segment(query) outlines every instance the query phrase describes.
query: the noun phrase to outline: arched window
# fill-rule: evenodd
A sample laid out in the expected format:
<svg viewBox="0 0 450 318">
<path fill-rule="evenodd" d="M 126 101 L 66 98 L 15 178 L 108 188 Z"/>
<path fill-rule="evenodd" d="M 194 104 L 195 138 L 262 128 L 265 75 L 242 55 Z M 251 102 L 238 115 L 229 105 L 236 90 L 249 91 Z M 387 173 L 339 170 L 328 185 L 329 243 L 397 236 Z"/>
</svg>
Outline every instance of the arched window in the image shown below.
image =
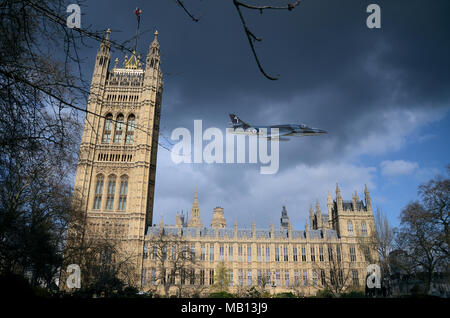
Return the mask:
<svg viewBox="0 0 450 318">
<path fill-rule="evenodd" d="M 365 222 L 362 222 L 361 225 L 361 231 L 363 236 L 367 236 L 368 234 L 367 230 L 367 226 Z"/>
<path fill-rule="evenodd" d="M 127 191 L 128 183 L 128 177 L 126 176 L 122 176 L 121 179 L 120 189 L 119 204 L 119 210 L 126 210 Z"/>
<path fill-rule="evenodd" d="M 104 179 L 103 175 L 98 175 L 97 178 L 95 191 L 94 202 L 94 209 L 101 209 L 101 204 L 103 191 L 103 187 Z"/>
<path fill-rule="evenodd" d="M 347 225 L 348 227 L 348 235 L 353 236 L 353 225 L 351 221 L 348 221 Z"/>
<path fill-rule="evenodd" d="M 108 188 L 106 206 L 106 210 L 112 210 L 113 208 L 114 198 L 115 190 L 116 178 L 114 175 L 110 175 L 108 179 Z"/>
<path fill-rule="evenodd" d="M 106 117 L 105 122 L 104 132 L 103 141 L 105 143 L 109 143 L 111 138 L 112 122 L 113 118 L 112 114 L 108 114 Z"/>
<path fill-rule="evenodd" d="M 114 143 L 121 143 L 122 141 L 122 136 L 124 125 L 124 116 L 120 114 L 119 116 L 118 114 L 117 120 L 115 132 Z"/>
<path fill-rule="evenodd" d="M 126 144 L 132 144 L 133 142 L 135 126 L 135 117 L 134 115 L 130 115 L 128 118 L 127 125 L 126 140 Z"/>
</svg>

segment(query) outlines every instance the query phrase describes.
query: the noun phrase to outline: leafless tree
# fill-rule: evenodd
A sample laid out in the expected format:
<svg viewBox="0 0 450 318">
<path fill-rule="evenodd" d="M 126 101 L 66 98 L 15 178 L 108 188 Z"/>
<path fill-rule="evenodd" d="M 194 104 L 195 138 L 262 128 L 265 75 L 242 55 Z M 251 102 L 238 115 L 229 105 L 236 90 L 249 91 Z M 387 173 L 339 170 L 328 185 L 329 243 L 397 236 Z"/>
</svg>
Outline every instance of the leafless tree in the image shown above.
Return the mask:
<svg viewBox="0 0 450 318">
<path fill-rule="evenodd" d="M 65 284 L 66 274 L 64 271 L 69 264 L 76 264 L 80 266 L 81 272 L 81 290 L 90 293 L 102 294 L 105 296 L 109 296 L 123 292 L 125 288 L 136 288 L 139 284 L 139 277 L 136 276 L 136 254 L 123 247 L 123 233 L 116 227 L 112 223 L 103 225 L 104 228 L 97 231 L 88 226 L 83 209 L 77 208 L 81 205 L 80 201 L 73 201 L 71 207 L 70 220 L 64 252 L 64 256 L 60 288 L 65 290 Z"/>
<path fill-rule="evenodd" d="M 381 273 L 384 279 L 390 277 L 390 253 L 396 248 L 395 241 L 396 229 L 391 226 L 385 214 L 378 208 L 375 214 L 375 227 L 369 230 L 370 236 L 358 235 L 357 239 L 358 243 L 358 247 L 366 262 L 370 264 L 379 264 L 381 268 Z"/>
<path fill-rule="evenodd" d="M 441 233 L 436 232 L 434 225 L 431 221 L 432 218 L 429 212 L 418 202 L 409 203 L 401 213 L 401 227 L 397 239 L 398 248 L 406 252 L 408 262 L 412 264 L 416 274 L 420 275 L 422 272 L 425 276 L 425 294 L 429 293 L 434 273 L 438 270 L 439 266 L 443 262 L 448 264 L 448 258 L 442 253 L 440 240 Z"/>
<path fill-rule="evenodd" d="M 344 292 L 353 286 L 352 277 L 354 269 L 351 262 L 344 260 L 342 256 L 342 244 L 335 244 L 329 243 L 324 245 L 328 252 L 328 258 L 322 262 L 313 262 L 313 269 L 317 274 L 318 285 L 322 286 L 327 290 L 331 292 L 335 297 L 339 297 Z M 338 253 L 338 249 L 340 249 L 340 253 Z"/>
<path fill-rule="evenodd" d="M 273 80 L 277 80 L 279 77 L 279 75 L 275 76 L 269 75 L 264 69 L 257 54 L 255 46 L 255 42 L 261 42 L 262 38 L 255 35 L 250 29 L 247 24 L 245 17 L 243 13 L 243 9 L 259 11 L 262 15 L 265 10 L 284 10 L 291 11 L 297 7 L 300 3 L 300 1 L 291 2 L 284 6 L 279 6 L 270 4 L 266 5 L 254 5 L 250 4 L 246 1 L 232 0 L 234 6 L 239 16 L 241 22 L 250 47 L 258 68 L 261 73 L 268 79 Z M 182 0 L 176 0 L 177 3 L 194 22 L 198 22 L 201 18 L 194 16 L 186 7 Z M 269 3 L 273 3 L 273 1 L 266 1 Z"/>
<path fill-rule="evenodd" d="M 402 257 L 395 257 L 397 266 L 410 272 L 413 271 L 416 277 L 424 277 L 424 292 L 429 293 L 433 279 L 436 273 L 448 275 L 448 270 L 450 262 L 448 242 L 449 244 L 449 234 L 448 230 L 450 193 L 450 180 L 438 176 L 428 182 L 419 186 L 419 192 L 422 202 L 416 201 L 409 204 L 405 207 L 401 213 L 401 225 L 396 242 L 398 249 Z M 449 173 L 450 168 L 447 168 Z"/>
<path fill-rule="evenodd" d="M 419 186 L 419 194 L 425 208 L 429 214 L 430 220 L 429 220 L 438 236 L 439 247 L 442 253 L 448 257 L 450 257 L 450 253 L 449 249 L 450 243 L 450 231 L 449 227 L 450 217 L 450 179 L 441 176 L 437 176 L 430 181 Z M 450 177 L 450 164 L 447 167 L 447 173 Z"/>
<path fill-rule="evenodd" d="M 179 296 L 183 294 L 183 290 L 193 278 L 197 283 L 199 280 L 198 273 L 196 273 L 196 261 L 195 254 L 188 245 L 186 240 L 177 235 L 167 234 L 162 227 L 158 234 L 151 237 L 146 243 L 146 247 L 149 252 L 149 256 L 154 262 L 156 270 L 156 275 L 155 280 L 156 284 L 163 287 L 164 296 L 169 297 L 171 287 L 177 288 Z"/>
</svg>

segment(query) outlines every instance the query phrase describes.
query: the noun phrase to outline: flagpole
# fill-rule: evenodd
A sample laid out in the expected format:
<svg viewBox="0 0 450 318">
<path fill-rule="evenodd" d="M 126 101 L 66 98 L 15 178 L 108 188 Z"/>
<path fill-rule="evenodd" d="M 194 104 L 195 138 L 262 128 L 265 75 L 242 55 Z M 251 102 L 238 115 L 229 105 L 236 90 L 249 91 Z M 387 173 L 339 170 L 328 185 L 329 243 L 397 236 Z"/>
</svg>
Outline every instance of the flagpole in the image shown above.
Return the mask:
<svg viewBox="0 0 450 318">
<path fill-rule="evenodd" d="M 136 8 L 136 12 L 135 12 L 137 16 L 137 25 L 135 41 L 135 46 L 134 50 L 136 53 L 137 49 L 138 35 L 138 34 L 140 23 L 140 9 Z"/>
</svg>

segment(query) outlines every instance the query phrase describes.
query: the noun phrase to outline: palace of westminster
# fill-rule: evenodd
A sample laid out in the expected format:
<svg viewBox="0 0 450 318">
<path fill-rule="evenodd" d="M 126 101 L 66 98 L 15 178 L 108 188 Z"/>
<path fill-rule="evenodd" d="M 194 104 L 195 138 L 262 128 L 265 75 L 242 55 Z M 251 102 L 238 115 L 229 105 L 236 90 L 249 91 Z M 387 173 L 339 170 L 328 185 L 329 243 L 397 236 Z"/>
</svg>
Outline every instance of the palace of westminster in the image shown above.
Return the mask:
<svg viewBox="0 0 450 318">
<path fill-rule="evenodd" d="M 96 57 L 80 150 L 74 192 L 80 196 L 86 219 L 86 234 L 94 236 L 100 233 L 120 233 L 118 237 L 122 249 L 132 256 L 135 266 L 136 285 L 142 292 L 161 288 L 161 263 L 153 242 L 162 235 L 179 238 L 195 257 L 195 266 L 180 270 L 193 272 L 189 277 L 183 275 L 168 277 L 165 283 L 173 279 L 174 289 L 176 284 L 194 288 L 202 287 L 203 292 L 210 292 L 217 278 L 214 274 L 220 264 L 225 266 L 229 291 L 234 292 L 264 285 L 272 292 L 299 292 L 305 295 L 311 295 L 337 280 L 349 287 L 364 288 L 367 266 L 377 258 L 376 252 L 362 245 L 363 239 L 371 237 L 374 229 L 374 219 L 369 190 L 365 188 L 364 201 L 355 193 L 351 201 L 344 201 L 337 185 L 334 200 L 328 192 L 327 208 L 323 212 L 319 204 L 310 208 L 309 222 L 303 230 L 295 230 L 291 225 L 284 206 L 279 226 L 270 225 L 269 229 L 258 229 L 254 223 L 248 228 L 241 228 L 235 222 L 232 228 L 227 226 L 223 207 L 214 208 L 211 226 L 207 228 L 201 221 L 199 204 L 196 190 L 189 219 L 177 214 L 175 226 L 153 225 L 153 210 L 156 164 L 163 83 L 160 62 L 158 35 L 156 31 L 143 66 L 135 51 L 130 57 L 126 56 L 122 67 L 118 67 L 118 58 L 110 69 L 110 31 L 108 30 Z M 171 272 L 170 261 L 175 258 L 175 247 L 164 247 L 166 255 L 167 275 Z"/>
</svg>

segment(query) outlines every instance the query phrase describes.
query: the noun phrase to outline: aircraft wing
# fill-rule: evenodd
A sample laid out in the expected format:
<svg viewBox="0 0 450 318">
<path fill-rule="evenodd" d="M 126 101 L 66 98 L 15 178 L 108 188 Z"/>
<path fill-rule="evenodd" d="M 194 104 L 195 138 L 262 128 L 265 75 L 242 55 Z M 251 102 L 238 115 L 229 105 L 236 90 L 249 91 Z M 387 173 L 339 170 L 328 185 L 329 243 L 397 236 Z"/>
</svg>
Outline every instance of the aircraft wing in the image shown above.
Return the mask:
<svg viewBox="0 0 450 318">
<path fill-rule="evenodd" d="M 267 131 L 268 137 L 279 137 L 289 135 L 293 133 L 294 131 L 291 127 L 290 125 L 278 125 L 274 126 L 270 126 Z M 273 133 L 273 128 L 278 128 L 278 132 L 277 134 Z"/>
</svg>

